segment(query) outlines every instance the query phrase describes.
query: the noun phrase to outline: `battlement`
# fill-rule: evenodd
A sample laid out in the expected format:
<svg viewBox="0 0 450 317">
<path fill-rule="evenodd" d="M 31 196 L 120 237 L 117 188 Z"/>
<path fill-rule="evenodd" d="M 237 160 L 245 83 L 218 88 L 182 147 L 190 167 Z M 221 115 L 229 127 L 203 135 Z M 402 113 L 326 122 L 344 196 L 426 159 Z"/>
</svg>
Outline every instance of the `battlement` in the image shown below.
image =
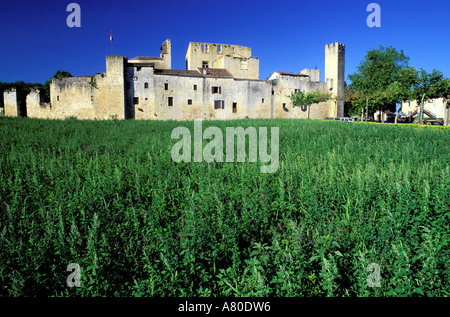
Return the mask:
<svg viewBox="0 0 450 317">
<path fill-rule="evenodd" d="M 333 43 L 326 45 L 326 48 L 331 49 L 329 48 L 334 48 L 336 47 L 345 49 L 345 44 L 340 43 L 336 42 L 334 43 Z"/>
</svg>

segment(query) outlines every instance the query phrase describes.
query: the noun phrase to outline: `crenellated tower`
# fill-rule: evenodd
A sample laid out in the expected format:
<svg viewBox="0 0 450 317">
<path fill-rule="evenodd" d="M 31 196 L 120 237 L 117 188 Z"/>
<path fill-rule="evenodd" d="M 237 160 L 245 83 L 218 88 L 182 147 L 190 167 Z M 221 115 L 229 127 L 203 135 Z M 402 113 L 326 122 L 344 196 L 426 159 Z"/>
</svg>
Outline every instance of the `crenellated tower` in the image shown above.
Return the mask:
<svg viewBox="0 0 450 317">
<path fill-rule="evenodd" d="M 345 77 L 345 45 L 337 42 L 325 46 L 325 80 L 328 84 L 331 92 L 336 99 L 331 102 L 329 117 L 342 117 L 344 114 L 344 99 Z"/>
</svg>

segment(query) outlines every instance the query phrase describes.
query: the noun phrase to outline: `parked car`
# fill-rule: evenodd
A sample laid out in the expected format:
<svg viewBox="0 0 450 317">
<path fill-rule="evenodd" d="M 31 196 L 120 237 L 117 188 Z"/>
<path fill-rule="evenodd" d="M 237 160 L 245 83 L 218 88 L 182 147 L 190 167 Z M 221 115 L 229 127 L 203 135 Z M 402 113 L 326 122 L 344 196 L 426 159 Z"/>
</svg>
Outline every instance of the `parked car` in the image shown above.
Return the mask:
<svg viewBox="0 0 450 317">
<path fill-rule="evenodd" d="M 336 118 L 336 120 L 343 121 L 353 122 L 354 120 L 352 118 L 346 117 L 340 117 Z"/>
<path fill-rule="evenodd" d="M 443 123 L 439 121 L 436 121 L 428 120 L 424 122 L 423 125 L 441 125 L 442 127 Z"/>
</svg>

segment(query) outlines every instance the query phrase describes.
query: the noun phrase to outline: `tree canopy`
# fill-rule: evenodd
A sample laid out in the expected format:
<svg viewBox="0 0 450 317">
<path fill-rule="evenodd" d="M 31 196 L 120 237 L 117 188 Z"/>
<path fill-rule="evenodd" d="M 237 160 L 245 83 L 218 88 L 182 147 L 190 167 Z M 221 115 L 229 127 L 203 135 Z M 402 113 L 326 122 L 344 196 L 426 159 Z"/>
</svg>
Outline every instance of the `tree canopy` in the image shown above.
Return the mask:
<svg viewBox="0 0 450 317">
<path fill-rule="evenodd" d="M 305 107 L 306 105 L 308 112 L 308 118 L 310 118 L 310 109 L 311 105 L 321 103 L 319 102 L 324 102 L 330 99 L 331 98 L 331 94 L 330 93 L 326 93 L 318 90 L 319 91 L 308 92 L 290 93 L 292 94 L 288 97 L 292 100 L 293 107 Z"/>
<path fill-rule="evenodd" d="M 409 57 L 404 54 L 403 50 L 399 51 L 392 47 L 385 47 L 381 46 L 377 49 L 370 49 L 367 54 L 358 67 L 356 72 L 347 76 L 351 82 L 346 92 L 346 100 L 351 101 L 351 107 L 350 112 L 359 113 L 366 104 L 366 97 L 369 101 L 369 111 L 373 112 L 377 110 L 395 110 L 395 105 L 398 100 L 398 92 L 395 87 L 404 75 L 403 70 L 409 67 Z"/>
<path fill-rule="evenodd" d="M 395 111 L 395 104 L 401 101 L 416 100 L 420 107 L 422 116 L 424 102 L 431 99 L 440 98 L 450 99 L 450 79 L 444 77 L 442 72 L 437 70 L 428 73 L 423 68 L 419 70 L 408 64 L 409 58 L 404 54 L 403 50 L 399 51 L 392 47 L 385 47 L 379 46 L 381 48 L 369 50 L 367 54 L 358 67 L 356 72 L 348 76 L 351 82 L 345 92 L 347 104 L 350 107 L 349 112 L 358 113 L 365 107 L 367 102 L 369 112 L 373 112 L 377 110 L 388 110 Z"/>
</svg>

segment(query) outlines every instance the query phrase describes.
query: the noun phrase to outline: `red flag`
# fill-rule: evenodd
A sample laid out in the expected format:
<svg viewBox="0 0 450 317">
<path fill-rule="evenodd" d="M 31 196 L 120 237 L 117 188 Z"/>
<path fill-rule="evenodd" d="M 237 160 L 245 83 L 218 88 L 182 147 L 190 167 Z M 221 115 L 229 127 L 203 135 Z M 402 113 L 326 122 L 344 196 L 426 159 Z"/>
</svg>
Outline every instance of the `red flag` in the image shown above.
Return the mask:
<svg viewBox="0 0 450 317">
<path fill-rule="evenodd" d="M 111 32 L 110 37 L 110 41 L 113 41 L 113 37 Z"/>
</svg>

